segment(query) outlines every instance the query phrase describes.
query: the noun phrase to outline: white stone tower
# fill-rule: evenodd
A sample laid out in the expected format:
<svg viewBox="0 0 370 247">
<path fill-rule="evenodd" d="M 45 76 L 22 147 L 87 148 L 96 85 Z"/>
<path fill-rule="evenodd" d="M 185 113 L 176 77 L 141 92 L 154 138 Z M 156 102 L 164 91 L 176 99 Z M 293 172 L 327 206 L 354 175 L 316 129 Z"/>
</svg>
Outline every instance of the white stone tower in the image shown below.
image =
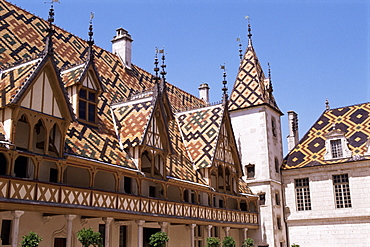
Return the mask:
<svg viewBox="0 0 370 247">
<path fill-rule="evenodd" d="M 244 173 L 244 178 L 254 193 L 260 196 L 260 229 L 248 232 L 248 236 L 254 239 L 256 246 L 287 246 L 285 225 L 284 222 L 281 177 L 280 167 L 283 159 L 281 129 L 280 117 L 283 115 L 274 100 L 270 72 L 268 78 L 266 78 L 257 57 L 252 44 L 250 24 L 248 25 L 249 39 L 248 46 L 243 58 L 241 60 L 237 77 L 230 97 L 229 108 L 232 123 L 242 162 Z"/>
</svg>

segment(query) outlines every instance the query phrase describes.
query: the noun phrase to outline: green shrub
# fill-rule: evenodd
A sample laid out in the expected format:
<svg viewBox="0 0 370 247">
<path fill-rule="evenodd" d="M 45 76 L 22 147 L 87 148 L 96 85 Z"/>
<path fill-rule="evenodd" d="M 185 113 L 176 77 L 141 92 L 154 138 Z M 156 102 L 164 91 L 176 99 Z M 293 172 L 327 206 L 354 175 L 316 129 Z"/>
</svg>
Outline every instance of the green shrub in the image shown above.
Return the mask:
<svg viewBox="0 0 370 247">
<path fill-rule="evenodd" d="M 22 239 L 21 243 L 20 243 L 22 247 L 37 247 L 42 240 L 43 239 L 36 234 L 36 233 L 31 231 L 28 235 L 23 236 Z"/>
<path fill-rule="evenodd" d="M 242 245 L 242 247 L 253 247 L 254 246 L 254 242 L 252 238 L 249 238 L 245 239 Z"/>
<path fill-rule="evenodd" d="M 157 232 L 151 235 L 149 239 L 150 240 L 149 245 L 156 247 L 165 247 L 167 241 L 168 243 L 169 239 L 169 238 L 166 232 L 160 232 L 162 231 L 158 232 Z"/>
<path fill-rule="evenodd" d="M 236 241 L 232 238 L 234 237 L 226 236 L 223 241 L 222 244 L 223 244 L 222 247 L 235 247 L 236 243 Z"/>
<path fill-rule="evenodd" d="M 207 237 L 206 241 L 207 243 L 207 247 L 220 247 L 221 242 L 219 238 L 213 237 Z"/>
<path fill-rule="evenodd" d="M 80 243 L 85 247 L 93 246 L 96 247 L 101 247 L 102 245 L 102 239 L 99 232 L 94 232 L 91 228 L 87 229 L 83 228 L 83 229 L 77 232 L 77 238 Z"/>
<path fill-rule="evenodd" d="M 300 247 L 300 245 L 298 244 L 293 243 L 291 246 L 292 247 Z"/>
</svg>

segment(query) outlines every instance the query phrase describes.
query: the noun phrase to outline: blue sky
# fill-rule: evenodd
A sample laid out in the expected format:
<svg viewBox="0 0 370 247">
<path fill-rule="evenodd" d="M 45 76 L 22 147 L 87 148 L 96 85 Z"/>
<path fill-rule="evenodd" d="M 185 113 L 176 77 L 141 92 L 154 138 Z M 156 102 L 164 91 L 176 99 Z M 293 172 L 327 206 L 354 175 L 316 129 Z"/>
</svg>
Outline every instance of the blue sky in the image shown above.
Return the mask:
<svg viewBox="0 0 370 247">
<path fill-rule="evenodd" d="M 244 51 L 247 44 L 247 22 L 244 17 L 248 14 L 251 18 L 253 44 L 263 68 L 267 75 L 267 63 L 271 64 L 272 79 L 275 97 L 281 110 L 286 114 L 282 117 L 283 141 L 288 134 L 286 111 L 295 110 L 299 116 L 300 138 L 311 127 L 325 109 L 325 99 L 329 98 L 331 109 L 370 101 L 370 30 L 370 2 L 365 0 L 274 0 L 211 0 L 85 0 L 61 0 L 55 6 L 55 24 L 80 37 L 87 39 L 90 12 L 94 12 L 94 34 L 95 44 L 110 51 L 112 39 L 116 28 L 123 26 L 133 37 L 133 63 L 146 70 L 152 72 L 155 47 L 164 47 L 167 54 L 167 78 L 169 82 L 197 96 L 199 84 L 206 82 L 211 86 L 211 101 L 221 100 L 222 76 L 220 64 L 226 64 L 229 92 L 235 80 L 239 62 L 237 37 L 242 38 Z M 50 5 L 42 0 L 12 0 L 11 2 L 43 18 L 47 18 Z"/>
</svg>

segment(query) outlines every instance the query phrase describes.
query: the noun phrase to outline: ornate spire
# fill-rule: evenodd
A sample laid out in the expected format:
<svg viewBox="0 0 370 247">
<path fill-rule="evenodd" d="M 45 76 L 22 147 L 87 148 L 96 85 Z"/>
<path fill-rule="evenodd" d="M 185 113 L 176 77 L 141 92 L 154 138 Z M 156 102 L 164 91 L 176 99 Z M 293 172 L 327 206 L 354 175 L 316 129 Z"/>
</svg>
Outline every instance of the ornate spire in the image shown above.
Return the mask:
<svg viewBox="0 0 370 247">
<path fill-rule="evenodd" d="M 94 55 L 93 46 L 94 42 L 93 37 L 93 28 L 92 21 L 94 17 L 94 13 L 92 12 L 90 13 L 89 30 L 88 34 L 89 38 L 89 41 L 88 39 L 87 43 L 89 46 L 88 51 L 89 55 L 89 59 L 92 59 Z"/>
<path fill-rule="evenodd" d="M 242 50 L 242 42 L 240 38 L 241 37 L 237 38 L 238 43 L 239 41 L 238 47 L 239 45 L 239 51 L 238 49 L 239 52 L 239 57 L 241 62 L 243 57 Z"/>
<path fill-rule="evenodd" d="M 227 89 L 226 70 L 225 64 L 220 66 L 223 71 L 223 82 L 222 80 L 223 86 L 222 90 L 223 92 L 222 102 L 225 106 L 227 104 L 228 98 Z"/>
<path fill-rule="evenodd" d="M 154 66 L 155 66 L 154 68 L 155 76 L 154 78 L 155 84 L 158 84 L 159 78 L 159 72 L 158 63 L 159 65 L 158 59 L 158 55 L 159 51 L 158 48 L 156 48 L 155 53 L 155 57 Z"/>
<path fill-rule="evenodd" d="M 47 33 L 46 37 L 44 53 L 51 53 L 53 52 L 52 45 L 52 36 L 54 32 L 55 32 L 53 28 L 54 16 L 54 5 L 53 7 L 54 2 L 58 2 L 59 4 L 59 0 L 52 0 L 51 2 L 51 6 L 49 12 L 48 20 L 47 20 L 49 24 L 48 28 L 46 29 Z"/>
<path fill-rule="evenodd" d="M 254 46 L 252 44 L 252 35 L 251 30 L 250 19 L 252 19 L 248 16 L 247 16 L 244 18 L 248 20 L 248 36 L 247 34 L 248 38 L 248 47 Z"/>
<path fill-rule="evenodd" d="M 268 63 L 268 82 L 269 80 L 268 90 L 270 94 L 273 92 L 272 80 L 271 75 L 271 70 L 270 63 Z"/>
</svg>

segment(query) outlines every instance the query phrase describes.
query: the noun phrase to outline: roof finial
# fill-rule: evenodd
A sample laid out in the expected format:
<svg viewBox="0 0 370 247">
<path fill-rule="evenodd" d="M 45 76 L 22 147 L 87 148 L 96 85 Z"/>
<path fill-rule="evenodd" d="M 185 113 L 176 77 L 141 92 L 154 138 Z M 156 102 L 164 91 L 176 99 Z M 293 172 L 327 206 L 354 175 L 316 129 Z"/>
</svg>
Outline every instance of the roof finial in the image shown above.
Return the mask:
<svg viewBox="0 0 370 247">
<path fill-rule="evenodd" d="M 330 110 L 330 108 L 328 99 L 327 97 L 325 102 L 326 106 L 326 110 Z"/>
<path fill-rule="evenodd" d="M 248 38 L 248 47 L 252 46 L 252 38 L 251 27 L 250 22 L 251 18 L 249 16 L 245 16 L 245 19 L 249 20 L 248 21 L 248 36 L 247 34 Z"/>
<path fill-rule="evenodd" d="M 88 34 L 89 38 L 89 41 L 88 39 L 87 43 L 89 46 L 89 58 L 93 58 L 93 49 L 92 47 L 94 43 L 93 36 L 93 28 L 92 21 L 94 17 L 94 13 L 92 12 L 90 12 L 89 30 Z"/>
<path fill-rule="evenodd" d="M 155 84 L 158 84 L 159 78 L 159 73 L 158 75 L 159 70 L 158 65 L 159 64 L 158 59 L 158 55 L 159 51 L 157 47 L 156 46 L 155 53 L 155 59 L 154 63 L 155 67 L 154 68 L 155 76 L 154 81 L 155 79 Z"/>
<path fill-rule="evenodd" d="M 158 53 L 162 53 L 162 66 L 161 64 L 162 71 L 160 73 L 162 77 L 164 83 L 165 81 L 165 76 L 167 73 L 165 70 L 166 67 L 165 62 L 165 55 L 164 48 L 158 51 L 160 52 Z"/>
<path fill-rule="evenodd" d="M 49 26 L 46 30 L 47 32 L 45 44 L 45 48 L 44 52 L 47 53 L 51 53 L 52 51 L 52 36 L 54 32 L 53 26 L 54 18 L 54 2 L 58 2 L 59 4 L 59 0 L 53 0 L 50 2 L 51 4 L 49 12 L 48 20 L 47 21 L 49 22 Z"/>
<path fill-rule="evenodd" d="M 241 61 L 243 57 L 242 50 L 242 42 L 240 38 L 241 37 L 237 38 L 237 42 L 239 42 L 238 47 L 239 45 L 239 51 L 238 49 L 239 53 L 239 57 Z"/>
<path fill-rule="evenodd" d="M 223 65 L 220 66 L 220 67 L 223 71 L 223 79 L 222 84 L 223 82 L 223 89 L 222 87 L 223 94 L 222 103 L 225 105 L 227 102 L 228 98 L 227 89 L 228 91 L 227 87 L 226 72 L 226 68 L 225 64 Z"/>
<path fill-rule="evenodd" d="M 268 89 L 271 94 L 273 91 L 272 81 L 271 74 L 271 67 L 269 62 L 268 65 L 268 78 L 269 82 Z"/>
</svg>

